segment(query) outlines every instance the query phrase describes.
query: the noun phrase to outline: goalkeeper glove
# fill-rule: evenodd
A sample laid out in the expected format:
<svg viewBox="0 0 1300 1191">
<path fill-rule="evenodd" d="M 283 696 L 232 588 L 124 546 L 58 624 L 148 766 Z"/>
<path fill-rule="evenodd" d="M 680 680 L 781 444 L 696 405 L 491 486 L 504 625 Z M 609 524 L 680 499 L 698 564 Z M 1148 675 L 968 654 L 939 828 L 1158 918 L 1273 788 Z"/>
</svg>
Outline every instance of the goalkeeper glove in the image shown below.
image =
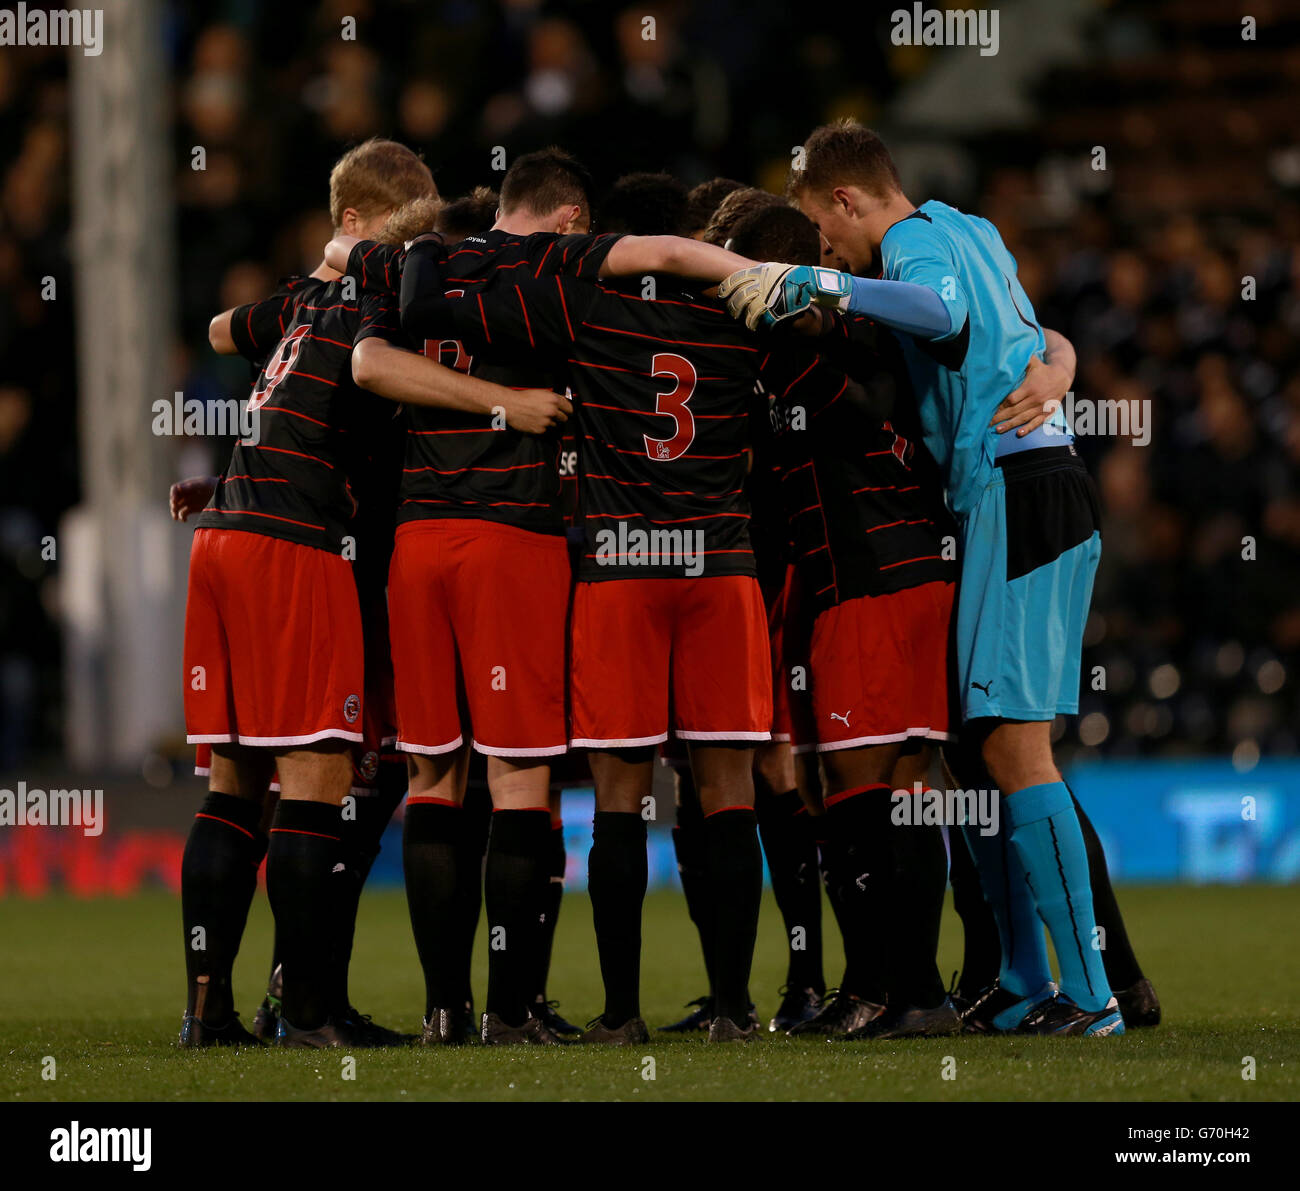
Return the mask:
<svg viewBox="0 0 1300 1191">
<path fill-rule="evenodd" d="M 812 305 L 846 310 L 852 291 L 852 276 L 838 271 L 814 266 L 794 266 L 778 263 L 766 263 L 736 272 L 725 279 L 719 288 L 719 296 L 726 301 L 728 312 L 752 330 L 768 329 L 807 310 Z"/>
</svg>

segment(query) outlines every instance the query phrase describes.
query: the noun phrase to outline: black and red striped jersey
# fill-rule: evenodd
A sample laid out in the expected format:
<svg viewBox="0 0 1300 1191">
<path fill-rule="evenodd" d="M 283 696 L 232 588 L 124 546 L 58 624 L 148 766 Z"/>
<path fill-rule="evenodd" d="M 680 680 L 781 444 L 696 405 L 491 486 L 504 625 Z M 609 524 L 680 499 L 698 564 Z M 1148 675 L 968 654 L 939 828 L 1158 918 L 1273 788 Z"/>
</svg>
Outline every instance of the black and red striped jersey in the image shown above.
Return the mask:
<svg viewBox="0 0 1300 1191">
<path fill-rule="evenodd" d="M 351 377 L 351 350 L 357 342 L 374 335 L 400 342 L 398 310 L 392 294 L 366 293 L 350 297 L 356 285 L 299 277 L 267 300 L 237 309 L 232 316 L 231 335 L 243 356 L 264 359 L 247 406 L 256 415 L 254 436 L 236 443 L 227 471 L 197 523 L 200 528 L 228 528 L 254 532 L 336 552 L 343 552 L 357 506 L 349 485 L 377 452 L 374 436 L 392 420 L 392 404 L 356 386 Z"/>
<path fill-rule="evenodd" d="M 744 486 L 750 437 L 749 416 L 760 353 L 753 337 L 716 302 L 659 277 L 656 300 L 643 300 L 639 291 L 558 276 L 546 281 L 533 280 L 445 303 L 457 337 L 475 349 L 505 356 L 528 350 L 567 370 L 577 409 L 580 516 L 584 538 L 578 569 L 579 580 L 755 574 Z"/>
<path fill-rule="evenodd" d="M 409 411 L 399 521 L 444 517 L 486 519 L 545 533 L 564 533 L 566 496 L 562 475 L 565 454 L 559 434 L 527 435 L 500 424 L 490 415 L 413 406 Z M 491 291 L 500 284 L 561 274 L 594 279 L 618 236 L 538 233 L 526 236 L 491 230 L 444 250 L 434 245 L 410 252 L 364 241 L 353 247 L 347 270 L 367 287 L 388 288 L 401 276 L 404 327 L 421 327 L 423 302 Z M 447 366 L 493 382 L 518 388 L 563 386 L 561 374 L 540 366 L 536 357 L 508 358 L 497 352 L 477 355 L 455 339 L 428 335 L 415 345 L 425 354 Z M 426 288 L 420 270 L 427 252 L 436 254 L 441 262 Z"/>
<path fill-rule="evenodd" d="M 830 606 L 860 596 L 885 594 L 937 580 L 956 580 L 954 550 L 944 550 L 944 538 L 956 532 L 945 506 L 939 472 L 911 424 L 915 421 L 906 369 L 891 337 L 860 328 L 855 331 L 854 379 L 809 343 L 770 341 L 759 363 L 760 383 L 768 398 L 772 441 L 762 454 L 777 471 L 785 517 L 807 607 L 814 615 Z"/>
</svg>

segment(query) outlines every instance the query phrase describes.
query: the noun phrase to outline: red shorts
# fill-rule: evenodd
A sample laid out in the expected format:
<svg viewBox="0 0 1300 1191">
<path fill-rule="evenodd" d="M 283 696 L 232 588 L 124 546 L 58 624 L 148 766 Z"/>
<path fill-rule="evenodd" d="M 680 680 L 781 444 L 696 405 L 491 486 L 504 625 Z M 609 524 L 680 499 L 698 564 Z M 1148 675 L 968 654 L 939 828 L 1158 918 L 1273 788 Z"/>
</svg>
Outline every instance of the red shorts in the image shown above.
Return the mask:
<svg viewBox="0 0 1300 1191">
<path fill-rule="evenodd" d="M 792 739 L 796 752 L 824 752 L 901 741 L 913 737 L 947 741 L 951 719 L 950 678 L 950 628 L 955 588 L 953 583 L 937 581 L 897 592 L 848 600 L 821 613 L 811 628 L 811 640 L 800 646 L 797 631 L 786 636 L 784 664 L 791 716 Z M 788 673 L 801 663 L 807 666 L 807 683 L 791 683 Z"/>
<path fill-rule="evenodd" d="M 380 762 L 396 762 L 405 766 L 405 759 L 395 751 L 396 736 L 391 661 L 389 656 L 387 606 L 377 601 L 373 607 L 362 607 L 362 613 L 366 672 L 362 720 L 362 740 L 353 746 L 353 794 L 362 794 L 377 791 Z M 208 743 L 196 744 L 195 773 L 199 776 L 209 776 L 211 767 L 212 745 Z M 278 774 L 269 785 L 272 791 L 279 791 Z"/>
<path fill-rule="evenodd" d="M 671 727 L 680 741 L 769 741 L 772 714 L 771 671 L 765 613 L 757 580 L 746 576 L 625 579 L 578 583 L 573 607 L 571 684 L 574 746 L 602 749 L 649 746 L 666 740 Z"/>
<path fill-rule="evenodd" d="M 511 758 L 560 754 L 568 748 L 565 703 L 565 636 L 572 577 L 565 539 L 481 520 L 433 519 L 400 524 L 389 575 L 389 606 L 399 751 L 438 755 L 460 747 L 468 733 L 477 751 Z"/>
<path fill-rule="evenodd" d="M 245 745 L 288 748 L 331 738 L 362 741 L 364 666 L 361 624 L 351 564 L 338 554 L 240 530 L 196 529 L 191 552 L 185 628 L 183 674 L 187 738 L 190 743 L 238 742 Z"/>
</svg>

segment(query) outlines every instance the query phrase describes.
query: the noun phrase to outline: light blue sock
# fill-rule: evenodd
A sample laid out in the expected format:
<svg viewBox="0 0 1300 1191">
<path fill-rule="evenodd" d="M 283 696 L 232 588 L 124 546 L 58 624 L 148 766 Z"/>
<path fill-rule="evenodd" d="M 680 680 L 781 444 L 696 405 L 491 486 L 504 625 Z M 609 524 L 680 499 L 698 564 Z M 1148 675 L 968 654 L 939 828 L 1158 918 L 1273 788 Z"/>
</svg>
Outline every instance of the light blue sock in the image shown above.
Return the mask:
<svg viewBox="0 0 1300 1191">
<path fill-rule="evenodd" d="M 1034 899 L 1018 857 L 1003 829 L 992 835 L 981 835 L 978 827 L 968 826 L 961 830 L 977 869 L 985 899 L 989 904 L 997 925 L 1002 951 L 999 984 L 1014 995 L 1028 997 L 1040 992 L 1051 978 L 1043 924 L 1038 915 Z"/>
<path fill-rule="evenodd" d="M 1026 874 L 1040 917 L 1051 935 L 1061 974 L 1061 991 L 1087 1012 L 1102 1009 L 1111 997 L 1100 950 L 1095 947 L 1095 923 L 1086 850 L 1076 811 L 1066 785 L 1060 781 L 1027 787 L 1002 799 L 1011 842 Z"/>
</svg>

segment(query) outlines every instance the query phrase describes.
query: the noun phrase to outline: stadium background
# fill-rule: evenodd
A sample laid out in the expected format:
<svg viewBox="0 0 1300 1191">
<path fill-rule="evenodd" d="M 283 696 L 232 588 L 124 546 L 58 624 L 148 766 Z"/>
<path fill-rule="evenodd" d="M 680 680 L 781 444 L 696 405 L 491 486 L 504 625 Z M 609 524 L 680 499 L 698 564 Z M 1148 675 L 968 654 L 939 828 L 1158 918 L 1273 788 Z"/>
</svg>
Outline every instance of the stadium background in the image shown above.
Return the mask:
<svg viewBox="0 0 1300 1191">
<path fill-rule="evenodd" d="M 206 401 L 247 395 L 247 369 L 208 350 L 210 314 L 268 291 L 278 275 L 313 268 L 327 235 L 325 176 L 338 152 L 371 134 L 391 135 L 423 151 L 445 196 L 499 181 L 490 160 L 558 141 L 584 159 L 605 186 L 625 170 L 668 170 L 689 184 L 720 173 L 780 190 L 794 148 L 819 121 L 854 114 L 880 130 L 898 157 L 906 189 L 982 213 L 1001 227 L 1041 318 L 1077 344 L 1080 397 L 1148 402 L 1150 444 L 1113 436 L 1080 439 L 1105 501 L 1105 548 L 1087 638 L 1084 675 L 1104 666 L 1106 690 L 1084 686 L 1080 718 L 1059 726 L 1059 750 L 1106 843 L 1117 880 L 1294 881 L 1300 876 L 1300 159 L 1294 114 L 1300 70 L 1300 3 L 1251 3 L 1258 40 L 1242 40 L 1243 5 L 1227 1 L 1002 3 L 999 52 L 889 44 L 891 5 L 820 6 L 809 20 L 790 4 L 711 0 L 679 4 L 402 2 L 206 3 L 110 0 L 103 59 L 38 48 L 0 50 L 0 788 L 103 787 L 109 824 L 102 836 L 34 827 L 0 829 L 0 894 L 31 896 L 62 887 L 84 896 L 177 882 L 184 827 L 198 799 L 180 719 L 179 629 L 189 528 L 164 521 L 169 481 L 223 467 L 230 440 L 151 436 L 152 404 L 177 392 Z M 670 804 L 660 801 L 651 879 L 671 883 Z M 590 799 L 570 799 L 571 874 L 581 876 Z M 83 72 L 116 68 L 120 89 L 95 91 Z M 95 271 L 101 250 L 135 278 L 124 283 Z M 131 103 L 149 116 L 115 152 Z M 397 851 L 388 845 L 374 879 L 398 880 Z M 129 53 L 113 43 L 117 18 L 135 30 Z M 140 176 L 113 180 L 113 159 L 138 165 Z M 1255 538 L 1257 559 L 1242 561 L 1243 537 Z M 1242 796 L 1256 798 L 1256 817 L 1242 820 Z M 102 434 L 108 399 L 116 435 Z"/>
</svg>

